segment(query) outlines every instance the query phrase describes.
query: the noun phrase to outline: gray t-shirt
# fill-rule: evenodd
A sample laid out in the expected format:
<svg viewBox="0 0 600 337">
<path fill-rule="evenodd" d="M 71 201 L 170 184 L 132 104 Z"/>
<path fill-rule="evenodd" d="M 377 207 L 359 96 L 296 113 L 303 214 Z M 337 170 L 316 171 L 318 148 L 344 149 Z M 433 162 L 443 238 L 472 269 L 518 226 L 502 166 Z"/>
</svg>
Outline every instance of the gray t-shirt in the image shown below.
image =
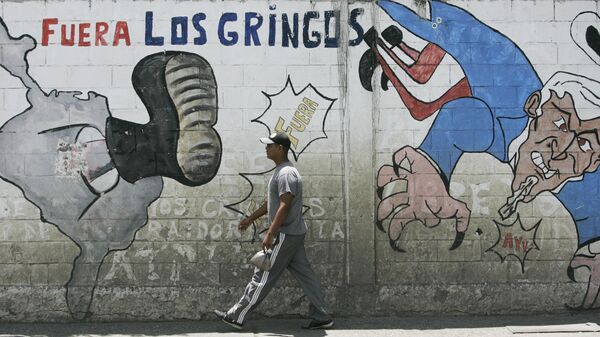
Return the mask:
<svg viewBox="0 0 600 337">
<path fill-rule="evenodd" d="M 292 235 L 301 235 L 305 234 L 307 230 L 302 213 L 303 209 L 302 194 L 302 179 L 297 169 L 293 166 L 291 162 L 287 161 L 278 165 L 275 169 L 268 185 L 268 211 L 269 225 L 273 220 L 280 203 L 280 196 L 288 192 L 292 194 L 294 197 L 289 209 L 286 219 L 280 228 L 280 232 Z"/>
</svg>

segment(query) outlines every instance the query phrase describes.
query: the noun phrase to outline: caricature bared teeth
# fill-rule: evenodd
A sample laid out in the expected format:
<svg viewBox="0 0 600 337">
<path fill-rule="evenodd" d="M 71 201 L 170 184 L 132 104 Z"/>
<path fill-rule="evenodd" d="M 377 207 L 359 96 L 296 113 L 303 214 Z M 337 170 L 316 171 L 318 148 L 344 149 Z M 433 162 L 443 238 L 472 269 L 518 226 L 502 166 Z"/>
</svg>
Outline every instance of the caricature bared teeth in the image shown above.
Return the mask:
<svg viewBox="0 0 600 337">
<path fill-rule="evenodd" d="M 531 154 L 531 158 L 533 163 L 541 170 L 545 179 L 549 179 L 557 173 L 557 171 L 555 170 L 550 170 L 546 165 L 544 161 L 543 157 L 539 152 L 535 151 L 534 150 Z"/>
</svg>

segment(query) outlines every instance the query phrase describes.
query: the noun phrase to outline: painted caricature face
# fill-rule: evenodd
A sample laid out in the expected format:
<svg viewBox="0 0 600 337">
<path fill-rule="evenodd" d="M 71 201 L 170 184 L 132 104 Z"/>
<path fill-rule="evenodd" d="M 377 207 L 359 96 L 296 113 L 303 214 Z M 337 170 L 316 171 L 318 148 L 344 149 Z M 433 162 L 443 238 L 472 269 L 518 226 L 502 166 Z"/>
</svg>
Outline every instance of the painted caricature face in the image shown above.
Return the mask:
<svg viewBox="0 0 600 337">
<path fill-rule="evenodd" d="M 541 192 L 555 189 L 568 179 L 579 176 L 586 172 L 592 172 L 596 170 L 599 164 L 600 142 L 598 138 L 598 129 L 600 129 L 600 118 L 583 121 L 578 118 L 572 96 L 567 92 L 562 98 L 550 89 L 551 97 L 541 105 L 541 116 L 536 116 L 536 109 L 540 106 L 541 94 L 536 92 L 530 96 L 525 106 L 526 111 L 532 119 L 529 128 L 528 139 L 519 147 L 519 159 L 515 169 L 515 175 L 512 185 L 513 191 L 517 191 L 529 175 L 538 178 L 538 183 L 533 186 L 530 192 L 523 201 L 528 202 Z"/>
</svg>

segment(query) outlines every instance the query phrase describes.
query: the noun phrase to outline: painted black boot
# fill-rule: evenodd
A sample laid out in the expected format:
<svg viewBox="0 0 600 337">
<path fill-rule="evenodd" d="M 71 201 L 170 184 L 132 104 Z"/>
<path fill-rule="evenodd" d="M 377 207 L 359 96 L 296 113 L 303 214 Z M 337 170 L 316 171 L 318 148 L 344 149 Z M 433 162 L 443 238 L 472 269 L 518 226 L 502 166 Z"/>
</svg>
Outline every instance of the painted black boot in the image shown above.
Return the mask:
<svg viewBox="0 0 600 337">
<path fill-rule="evenodd" d="M 131 183 L 145 177 L 160 175 L 174 179 L 183 184 L 190 186 L 198 186 L 207 183 L 215 176 L 220 165 L 221 155 L 221 139 L 213 127 L 217 121 L 217 87 L 214 75 L 209 63 L 199 55 L 182 52 L 168 51 L 147 56 L 135 66 L 132 76 L 132 83 L 136 92 L 144 104 L 151 120 L 143 125 L 112 117 L 107 118 L 106 137 L 110 155 L 121 177 Z"/>
</svg>

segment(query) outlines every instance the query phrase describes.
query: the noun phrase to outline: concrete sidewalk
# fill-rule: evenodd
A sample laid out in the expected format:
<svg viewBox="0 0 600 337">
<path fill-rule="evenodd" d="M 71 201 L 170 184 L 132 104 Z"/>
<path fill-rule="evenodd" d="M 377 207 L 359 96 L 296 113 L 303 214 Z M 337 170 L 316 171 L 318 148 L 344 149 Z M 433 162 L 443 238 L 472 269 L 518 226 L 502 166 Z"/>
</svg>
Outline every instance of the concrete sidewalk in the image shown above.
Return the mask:
<svg viewBox="0 0 600 337">
<path fill-rule="evenodd" d="M 579 332 L 573 331 L 580 328 L 587 330 L 594 328 L 599 331 L 600 312 L 547 315 L 492 316 L 436 316 L 368 318 L 337 318 L 335 328 L 327 331 L 309 331 L 299 328 L 308 320 L 294 319 L 260 319 L 249 321 L 243 331 L 237 331 L 218 321 L 192 321 L 132 323 L 128 322 L 110 323 L 56 323 L 50 324 L 8 323 L 0 324 L 0 336 L 53 337 L 81 337 L 85 336 L 104 337 L 182 337 L 215 336 L 247 337 L 252 336 L 327 336 L 350 337 L 356 336 L 377 337 L 389 336 L 408 337 L 434 336 L 447 337 L 502 337 L 506 336 L 521 337 L 561 337 L 572 336 L 583 337 L 600 336 L 600 332 Z M 536 326 L 535 330 L 541 330 L 544 326 L 546 333 L 513 333 L 507 326 L 529 327 Z M 561 330 L 563 332 L 551 332 Z"/>
</svg>

